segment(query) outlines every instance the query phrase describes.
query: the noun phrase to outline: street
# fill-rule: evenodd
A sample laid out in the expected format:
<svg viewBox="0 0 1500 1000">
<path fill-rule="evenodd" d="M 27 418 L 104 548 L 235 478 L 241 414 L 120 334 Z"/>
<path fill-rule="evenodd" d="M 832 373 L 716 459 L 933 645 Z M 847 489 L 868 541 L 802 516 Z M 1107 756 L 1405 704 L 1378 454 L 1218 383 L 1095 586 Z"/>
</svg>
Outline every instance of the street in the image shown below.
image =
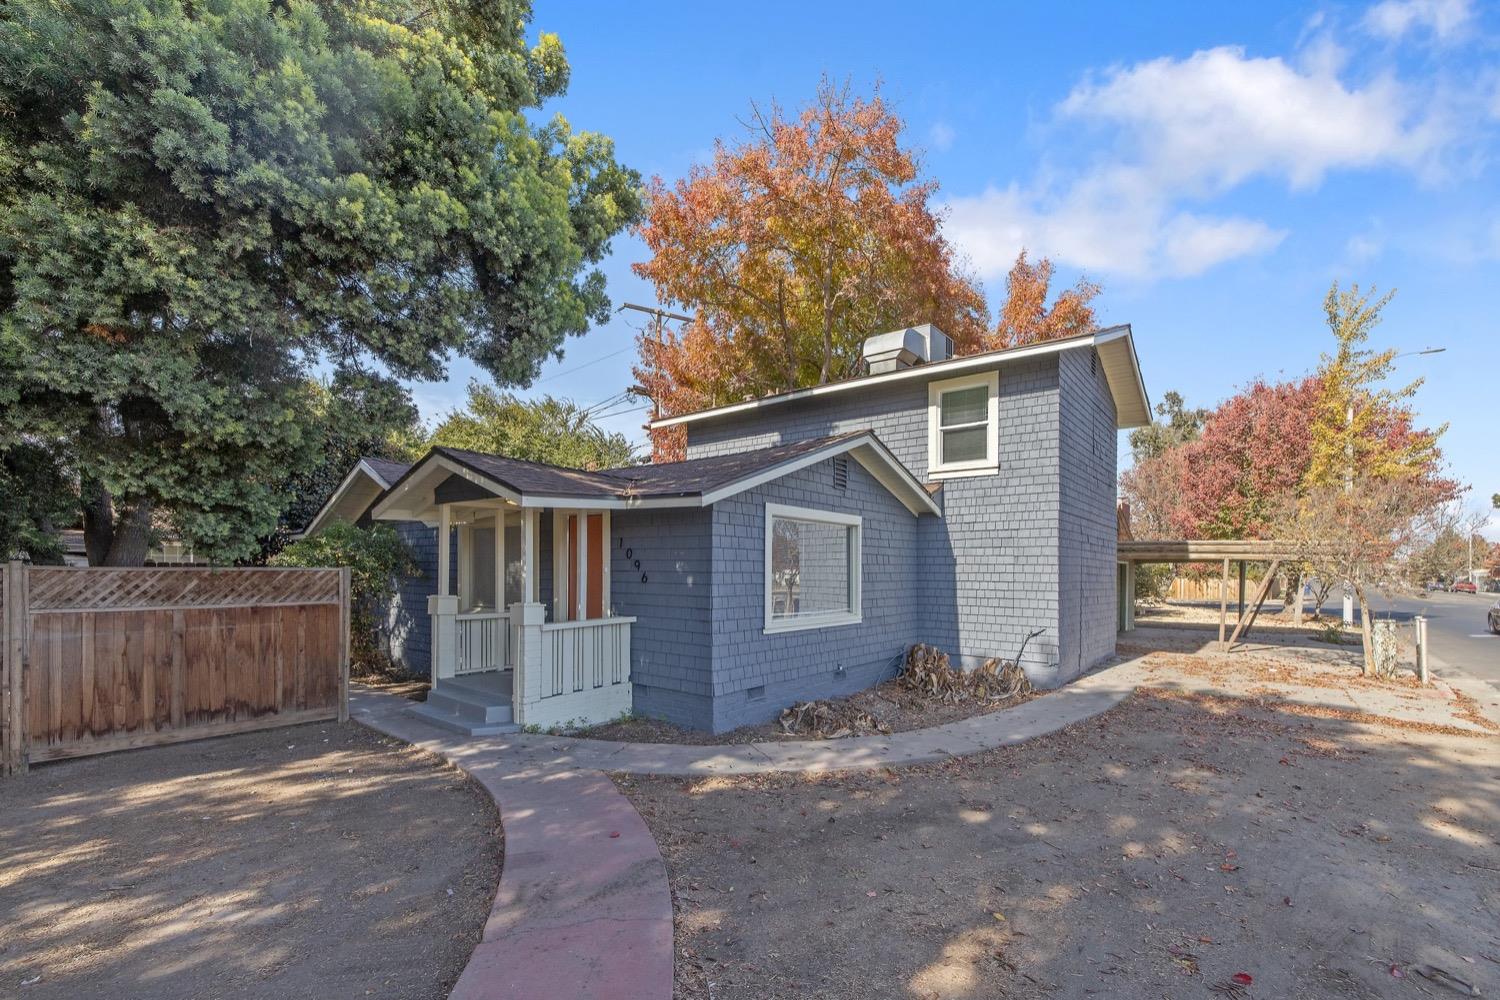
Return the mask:
<svg viewBox="0 0 1500 1000">
<path fill-rule="evenodd" d="M 1423 596 L 1396 596 L 1372 595 L 1372 605 L 1376 619 L 1388 617 L 1405 622 L 1419 614 L 1427 616 L 1431 656 L 1448 666 L 1461 669 L 1500 689 L 1500 636 L 1489 631 L 1486 614 L 1499 595 L 1434 592 Z M 1340 610 L 1337 601 L 1330 601 L 1323 610 L 1323 614 L 1337 616 Z M 1433 664 L 1434 671 L 1442 674 L 1438 664 Z"/>
</svg>

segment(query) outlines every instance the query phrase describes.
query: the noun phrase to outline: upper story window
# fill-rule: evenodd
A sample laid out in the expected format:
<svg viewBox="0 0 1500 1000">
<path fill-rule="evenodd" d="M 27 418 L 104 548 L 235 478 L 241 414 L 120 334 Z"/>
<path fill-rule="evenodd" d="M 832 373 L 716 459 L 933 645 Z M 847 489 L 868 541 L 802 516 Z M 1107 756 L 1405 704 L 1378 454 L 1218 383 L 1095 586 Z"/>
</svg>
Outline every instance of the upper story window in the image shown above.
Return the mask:
<svg viewBox="0 0 1500 1000">
<path fill-rule="evenodd" d="M 998 372 L 990 371 L 929 384 L 929 475 L 934 478 L 989 474 L 998 471 Z"/>
<path fill-rule="evenodd" d="M 860 516 L 768 503 L 766 507 L 766 529 L 765 632 L 777 632 L 857 623 L 862 620 L 861 520 Z"/>
</svg>

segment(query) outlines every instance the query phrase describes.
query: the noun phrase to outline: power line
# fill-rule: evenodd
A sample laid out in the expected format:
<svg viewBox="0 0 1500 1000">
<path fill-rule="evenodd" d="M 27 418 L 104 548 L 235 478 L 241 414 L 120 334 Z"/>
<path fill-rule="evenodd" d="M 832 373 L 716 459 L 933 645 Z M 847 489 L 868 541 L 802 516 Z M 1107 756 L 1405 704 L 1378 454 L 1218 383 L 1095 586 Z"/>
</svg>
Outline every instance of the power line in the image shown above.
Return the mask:
<svg viewBox="0 0 1500 1000">
<path fill-rule="evenodd" d="M 532 385 L 537 385 L 578 371 L 635 349 L 633 345 L 614 351 L 568 369 L 560 371 L 536 380 Z"/>
</svg>

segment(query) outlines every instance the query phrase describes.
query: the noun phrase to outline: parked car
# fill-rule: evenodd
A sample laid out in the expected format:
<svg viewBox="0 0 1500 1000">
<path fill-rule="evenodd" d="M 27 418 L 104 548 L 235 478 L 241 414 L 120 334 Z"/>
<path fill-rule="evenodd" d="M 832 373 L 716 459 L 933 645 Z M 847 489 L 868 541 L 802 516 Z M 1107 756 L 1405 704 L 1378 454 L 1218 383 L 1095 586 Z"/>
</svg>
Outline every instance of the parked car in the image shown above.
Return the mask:
<svg viewBox="0 0 1500 1000">
<path fill-rule="evenodd" d="M 1500 601 L 1497 601 L 1495 605 L 1490 608 L 1488 615 L 1489 626 L 1495 634 L 1500 635 Z"/>
<path fill-rule="evenodd" d="M 1460 581 L 1453 584 L 1452 588 L 1452 592 L 1459 593 L 1476 594 L 1478 591 L 1477 585 L 1470 581 Z"/>
</svg>

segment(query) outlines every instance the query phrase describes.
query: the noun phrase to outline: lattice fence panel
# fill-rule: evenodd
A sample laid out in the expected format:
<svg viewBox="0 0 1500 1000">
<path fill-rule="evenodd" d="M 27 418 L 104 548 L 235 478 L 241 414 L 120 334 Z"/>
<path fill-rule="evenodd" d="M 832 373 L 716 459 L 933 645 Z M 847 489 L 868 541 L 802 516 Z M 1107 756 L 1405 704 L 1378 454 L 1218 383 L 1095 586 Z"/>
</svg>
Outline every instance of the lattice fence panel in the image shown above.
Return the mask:
<svg viewBox="0 0 1500 1000">
<path fill-rule="evenodd" d="M 340 602 L 339 570 L 311 568 L 219 568 L 177 567 L 143 568 L 83 567 L 31 567 L 29 573 L 29 604 L 32 611 L 84 611 L 147 610 L 336 604 Z"/>
</svg>

